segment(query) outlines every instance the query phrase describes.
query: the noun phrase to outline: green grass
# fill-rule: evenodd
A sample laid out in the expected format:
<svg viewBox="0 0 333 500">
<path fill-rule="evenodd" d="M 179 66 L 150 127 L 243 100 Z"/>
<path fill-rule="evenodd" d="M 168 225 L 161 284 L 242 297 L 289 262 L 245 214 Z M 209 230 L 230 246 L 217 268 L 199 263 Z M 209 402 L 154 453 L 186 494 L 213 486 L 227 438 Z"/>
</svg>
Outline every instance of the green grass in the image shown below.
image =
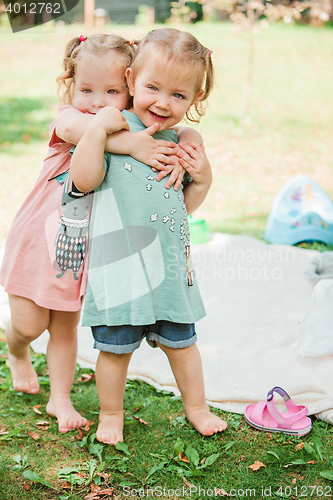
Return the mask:
<svg viewBox="0 0 333 500">
<path fill-rule="evenodd" d="M 221 434 L 206 438 L 194 431 L 185 419 L 181 399 L 163 391 L 158 391 L 141 381 L 128 381 L 125 396 L 125 445 L 116 447 L 100 444 L 95 439 L 98 417 L 98 398 L 93 378 L 88 382 L 76 381 L 72 390 L 72 399 L 76 407 L 90 421 L 90 430 L 58 434 L 56 420 L 45 413 L 49 390 L 45 356 L 32 354 L 42 388 L 36 396 L 12 391 L 9 370 L 6 363 L 6 349 L 2 338 L 0 342 L 0 402 L 0 436 L 1 446 L 0 469 L 0 499 L 84 499 L 95 487 L 105 490 L 113 488 L 113 498 L 126 498 L 132 490 L 132 498 L 143 497 L 149 489 L 152 496 L 167 498 L 185 497 L 190 491 L 192 499 L 209 498 L 215 489 L 231 493 L 234 498 L 242 498 L 248 490 L 248 496 L 258 499 L 268 496 L 272 498 L 300 498 L 300 491 L 307 492 L 307 497 L 318 498 L 322 496 L 321 492 L 331 493 L 332 482 L 320 474 L 325 472 L 333 478 L 333 429 L 329 424 L 315 420 L 310 434 L 302 438 L 259 432 L 248 426 L 241 415 L 212 410 L 228 421 L 228 430 Z M 76 380 L 81 378 L 83 373 L 93 373 L 78 366 Z M 257 460 L 265 465 L 255 471 L 250 468 Z M 36 428 L 40 420 L 50 422 L 46 428 Z M 36 405 L 42 414 L 34 413 Z M 180 461 L 185 455 L 189 462 Z M 294 448 L 302 443 L 299 449 Z"/>
<path fill-rule="evenodd" d="M 190 30 L 207 46 L 213 50 L 213 60 L 216 71 L 216 86 L 211 96 L 207 113 L 198 127 L 203 136 L 214 173 L 214 182 L 209 195 L 196 214 L 208 221 L 212 230 L 263 237 L 267 217 L 277 191 L 291 177 L 298 174 L 309 174 L 333 196 L 333 161 L 331 151 L 333 100 L 331 85 L 333 78 L 333 28 L 318 29 L 307 26 L 274 25 L 256 34 L 254 75 L 250 113 L 246 126 L 241 129 L 238 124 L 241 112 L 247 61 L 247 33 L 234 34 L 231 24 L 198 24 L 184 27 Z M 65 43 L 72 37 L 87 30 L 76 24 L 56 29 L 51 22 L 41 27 L 14 34 L 5 28 L 0 28 L 1 49 L 9 56 L 0 59 L 0 191 L 0 208 L 3 222 L 0 227 L 0 248 L 4 243 L 12 220 L 19 207 L 35 182 L 47 150 L 48 125 L 55 117 L 58 107 L 55 79 L 60 72 Z M 107 31 L 116 31 L 130 38 L 143 36 L 151 26 L 121 26 L 109 25 Z"/>
<path fill-rule="evenodd" d="M 98 443 L 94 438 L 97 426 L 99 404 L 94 381 L 74 383 L 71 397 L 77 409 L 93 422 L 88 431 L 59 434 L 55 420 L 49 417 L 41 406 L 42 415 L 35 414 L 34 405 L 47 405 L 49 385 L 44 356 L 33 356 L 39 373 L 41 389 L 37 396 L 13 392 L 6 357 L 0 357 L 0 473 L 0 499 L 84 499 L 96 485 L 103 489 L 114 488 L 113 498 L 128 498 L 126 486 L 136 491 L 140 499 L 149 487 L 158 498 L 178 498 L 193 485 L 191 498 L 209 498 L 212 488 L 227 491 L 237 489 L 232 498 L 249 498 L 252 489 L 257 493 L 252 498 L 323 498 L 332 493 L 332 481 L 322 476 L 323 471 L 332 479 L 333 461 L 332 426 L 314 419 L 312 432 L 304 439 L 258 432 L 248 426 L 240 415 L 212 410 L 228 420 L 228 431 L 207 439 L 194 431 L 184 418 L 182 401 L 168 393 L 160 392 L 140 381 L 128 381 L 125 397 L 125 439 L 127 447 L 122 450 Z M 333 30 L 279 24 L 256 34 L 255 68 L 250 116 L 243 130 L 239 124 L 246 71 L 247 49 L 247 33 L 233 34 L 231 25 L 223 24 L 185 26 L 213 51 L 217 85 L 212 95 L 207 113 L 198 128 L 203 135 L 214 173 L 214 182 L 209 195 L 197 214 L 209 222 L 211 229 L 262 238 L 269 210 L 279 188 L 294 174 L 309 174 L 333 197 L 333 178 L 332 174 L 333 96 L 331 85 L 333 74 Z M 14 215 L 35 182 L 47 150 L 48 127 L 58 110 L 55 79 L 60 72 L 64 45 L 73 36 L 86 31 L 82 26 L 74 25 L 56 29 L 51 23 L 42 27 L 13 35 L 6 27 L 0 28 L 1 53 L 8 56 L 0 58 L 0 248 L 2 248 Z M 138 26 L 108 26 L 107 31 L 116 31 L 130 38 L 143 36 L 152 27 Z M 50 421 L 49 430 L 37 429 L 38 420 Z M 248 467 L 258 460 L 267 466 L 255 471 Z M 180 450 L 189 456 L 190 464 L 179 460 Z M 0 355 L 7 356 L 3 337 L 0 342 Z M 316 243 L 311 248 L 326 250 L 325 245 Z M 305 442 L 304 448 L 296 451 L 295 445 Z M 36 441 L 29 432 L 36 432 L 39 437 Z M 77 378 L 88 370 L 78 370 Z"/>
</svg>

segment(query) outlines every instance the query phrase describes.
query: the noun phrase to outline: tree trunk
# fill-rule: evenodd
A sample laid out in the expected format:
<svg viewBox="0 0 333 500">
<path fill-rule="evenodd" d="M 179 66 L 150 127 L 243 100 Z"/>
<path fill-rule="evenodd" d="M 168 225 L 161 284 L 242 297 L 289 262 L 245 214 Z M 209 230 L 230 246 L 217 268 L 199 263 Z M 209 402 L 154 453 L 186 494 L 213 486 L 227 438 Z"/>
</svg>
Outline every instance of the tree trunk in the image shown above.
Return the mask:
<svg viewBox="0 0 333 500">
<path fill-rule="evenodd" d="M 240 127 L 243 127 L 248 116 L 250 108 L 251 97 L 254 67 L 254 62 L 255 42 L 254 37 L 255 15 L 253 8 L 250 1 L 249 2 L 247 12 L 249 23 L 249 39 L 248 52 L 247 69 L 247 73 L 243 98 L 242 108 L 240 120 Z"/>
</svg>

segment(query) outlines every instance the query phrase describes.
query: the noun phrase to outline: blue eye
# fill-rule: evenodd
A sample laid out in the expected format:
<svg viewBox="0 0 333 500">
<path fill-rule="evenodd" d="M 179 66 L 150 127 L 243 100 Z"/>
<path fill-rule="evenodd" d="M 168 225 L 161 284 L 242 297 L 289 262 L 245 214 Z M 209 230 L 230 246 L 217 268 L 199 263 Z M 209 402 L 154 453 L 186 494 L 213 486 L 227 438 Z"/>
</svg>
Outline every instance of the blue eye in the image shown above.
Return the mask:
<svg viewBox="0 0 333 500">
<path fill-rule="evenodd" d="M 89 89 L 82 89 L 82 92 L 85 93 L 91 93 L 91 90 Z"/>
<path fill-rule="evenodd" d="M 108 94 L 115 94 L 118 92 L 116 90 L 110 89 L 109 91 L 108 89 Z"/>
<path fill-rule="evenodd" d="M 154 91 L 157 91 L 158 90 L 156 86 L 150 85 L 149 84 L 148 88 Z"/>
<path fill-rule="evenodd" d="M 178 99 L 183 99 L 184 97 L 182 94 L 176 93 L 173 95 Z"/>
</svg>

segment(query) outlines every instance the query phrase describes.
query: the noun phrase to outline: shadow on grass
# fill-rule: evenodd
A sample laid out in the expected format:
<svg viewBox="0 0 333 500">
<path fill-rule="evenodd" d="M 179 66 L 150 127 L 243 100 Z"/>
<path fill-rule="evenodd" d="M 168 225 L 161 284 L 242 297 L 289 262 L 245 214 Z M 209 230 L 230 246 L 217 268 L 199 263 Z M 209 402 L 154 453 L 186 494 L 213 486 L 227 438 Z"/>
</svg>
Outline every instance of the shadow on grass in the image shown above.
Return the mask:
<svg viewBox="0 0 333 500">
<path fill-rule="evenodd" d="M 49 105 L 45 106 L 45 102 L 37 99 L 17 98 L 12 98 L 6 99 L 2 98 L 0 101 L 0 146 L 9 146 L 15 143 L 32 140 L 45 140 L 48 136 L 48 127 L 52 120 L 52 112 Z"/>
</svg>

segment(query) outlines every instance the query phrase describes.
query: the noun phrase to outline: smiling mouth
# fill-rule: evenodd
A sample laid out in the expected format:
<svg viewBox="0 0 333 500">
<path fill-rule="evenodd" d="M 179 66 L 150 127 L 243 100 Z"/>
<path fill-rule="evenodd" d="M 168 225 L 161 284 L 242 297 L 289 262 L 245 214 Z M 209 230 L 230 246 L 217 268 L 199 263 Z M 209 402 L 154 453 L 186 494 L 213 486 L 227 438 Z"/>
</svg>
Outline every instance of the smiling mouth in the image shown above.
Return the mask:
<svg viewBox="0 0 333 500">
<path fill-rule="evenodd" d="M 165 120 L 170 117 L 168 116 L 163 116 L 155 113 L 149 110 L 149 112 L 152 116 L 158 120 Z"/>
</svg>

